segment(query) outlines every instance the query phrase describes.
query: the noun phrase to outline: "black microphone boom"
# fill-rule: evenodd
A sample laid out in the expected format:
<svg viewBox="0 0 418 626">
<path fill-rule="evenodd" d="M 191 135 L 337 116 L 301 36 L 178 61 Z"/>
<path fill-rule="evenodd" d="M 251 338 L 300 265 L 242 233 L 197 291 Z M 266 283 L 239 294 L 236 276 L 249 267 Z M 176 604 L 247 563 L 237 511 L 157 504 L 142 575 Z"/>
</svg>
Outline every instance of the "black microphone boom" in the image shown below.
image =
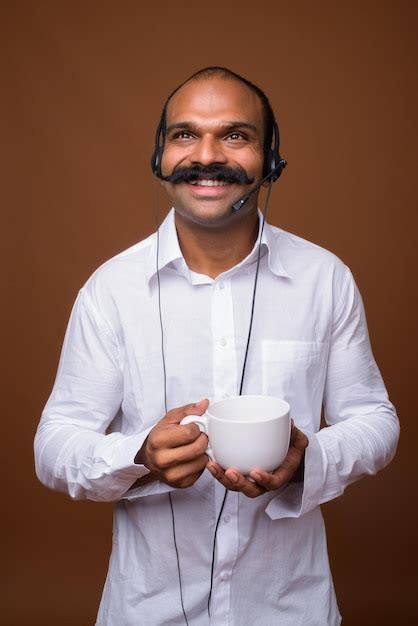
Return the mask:
<svg viewBox="0 0 418 626">
<path fill-rule="evenodd" d="M 276 178 L 273 180 L 277 180 L 285 167 L 286 167 L 287 163 L 285 160 L 281 159 L 276 167 L 266 176 L 249 192 L 245 195 L 240 198 L 239 200 L 232 204 L 231 208 L 234 213 L 238 212 L 242 207 L 248 200 L 263 184 L 265 182 L 276 174 L 277 174 Z"/>
</svg>

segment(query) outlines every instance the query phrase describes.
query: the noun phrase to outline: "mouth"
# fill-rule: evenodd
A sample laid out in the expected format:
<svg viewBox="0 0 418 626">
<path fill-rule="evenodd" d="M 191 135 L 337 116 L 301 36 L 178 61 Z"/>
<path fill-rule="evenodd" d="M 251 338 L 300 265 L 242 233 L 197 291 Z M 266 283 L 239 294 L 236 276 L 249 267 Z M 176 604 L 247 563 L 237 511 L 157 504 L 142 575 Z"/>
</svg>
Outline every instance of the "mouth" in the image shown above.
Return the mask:
<svg viewBox="0 0 418 626">
<path fill-rule="evenodd" d="M 210 187 L 224 187 L 229 185 L 231 183 L 228 183 L 224 181 L 205 179 L 198 179 L 200 180 L 191 181 L 188 183 L 195 186 Z"/>
<path fill-rule="evenodd" d="M 210 200 L 211 199 L 217 199 L 226 195 L 234 185 L 228 182 L 210 179 L 198 179 L 186 183 L 187 187 L 190 191 L 191 195 L 197 198 Z"/>
</svg>

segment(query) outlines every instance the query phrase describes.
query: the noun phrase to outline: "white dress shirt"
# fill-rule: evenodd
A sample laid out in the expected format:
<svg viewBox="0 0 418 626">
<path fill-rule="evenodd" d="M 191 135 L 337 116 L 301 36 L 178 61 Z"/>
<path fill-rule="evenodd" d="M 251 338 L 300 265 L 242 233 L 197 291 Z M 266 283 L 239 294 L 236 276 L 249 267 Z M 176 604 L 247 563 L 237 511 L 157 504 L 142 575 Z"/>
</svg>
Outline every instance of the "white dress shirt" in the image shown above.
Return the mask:
<svg viewBox="0 0 418 626">
<path fill-rule="evenodd" d="M 294 423 L 310 438 L 305 457 L 304 481 L 254 499 L 229 491 L 218 530 L 210 619 L 207 612 L 214 528 L 225 489 L 206 470 L 192 488 L 174 489 L 157 480 L 139 488 L 129 489 L 148 470 L 133 460 L 151 428 L 164 416 L 164 391 L 156 265 L 156 234 L 109 260 L 92 275 L 77 297 L 66 334 L 55 385 L 42 416 L 35 440 L 36 467 L 39 478 L 47 487 L 67 492 L 72 498 L 115 502 L 113 549 L 96 626 L 143 626 L 185 624 L 182 612 L 168 491 L 172 493 L 185 610 L 190 626 L 335 626 L 341 623 L 328 562 L 324 524 L 319 505 L 342 494 L 345 487 L 365 474 L 373 474 L 389 462 L 396 450 L 399 425 L 371 351 L 361 298 L 348 268 L 330 252 L 278 228 L 265 225 L 253 327 L 243 393 L 276 395 L 289 402 Z M 238 393 L 250 316 L 257 247 L 241 262 L 215 279 L 189 271 L 179 248 L 172 209 L 161 226 L 159 259 L 168 409 L 206 398 L 217 399 Z M 319 430 L 322 406 L 328 427 Z"/>
</svg>

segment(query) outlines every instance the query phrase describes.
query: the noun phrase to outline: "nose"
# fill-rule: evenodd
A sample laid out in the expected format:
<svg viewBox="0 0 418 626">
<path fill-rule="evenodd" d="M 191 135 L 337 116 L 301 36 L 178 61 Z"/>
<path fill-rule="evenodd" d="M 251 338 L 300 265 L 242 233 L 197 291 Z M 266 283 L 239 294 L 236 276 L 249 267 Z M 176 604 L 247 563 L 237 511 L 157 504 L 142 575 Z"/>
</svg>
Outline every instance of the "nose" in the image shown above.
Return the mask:
<svg viewBox="0 0 418 626">
<path fill-rule="evenodd" d="M 191 164 L 198 164 L 206 166 L 217 163 L 218 164 L 223 164 L 227 163 L 228 159 L 222 148 L 222 141 L 208 134 L 201 137 L 195 146 L 193 152 L 190 156 Z"/>
</svg>

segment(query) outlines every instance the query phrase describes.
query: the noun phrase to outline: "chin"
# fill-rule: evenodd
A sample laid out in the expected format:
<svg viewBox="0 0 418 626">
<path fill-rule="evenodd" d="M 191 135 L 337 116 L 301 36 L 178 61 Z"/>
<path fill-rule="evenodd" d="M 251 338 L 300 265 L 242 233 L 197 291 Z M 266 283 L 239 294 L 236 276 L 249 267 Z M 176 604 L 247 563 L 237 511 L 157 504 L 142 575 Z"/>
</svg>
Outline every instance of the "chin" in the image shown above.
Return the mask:
<svg viewBox="0 0 418 626">
<path fill-rule="evenodd" d="M 185 221 L 208 227 L 214 227 L 223 225 L 232 219 L 234 216 L 230 203 L 216 206 L 214 202 L 200 202 L 198 206 L 189 206 L 186 208 L 182 205 L 178 203 L 173 205 L 177 214 Z"/>
</svg>

